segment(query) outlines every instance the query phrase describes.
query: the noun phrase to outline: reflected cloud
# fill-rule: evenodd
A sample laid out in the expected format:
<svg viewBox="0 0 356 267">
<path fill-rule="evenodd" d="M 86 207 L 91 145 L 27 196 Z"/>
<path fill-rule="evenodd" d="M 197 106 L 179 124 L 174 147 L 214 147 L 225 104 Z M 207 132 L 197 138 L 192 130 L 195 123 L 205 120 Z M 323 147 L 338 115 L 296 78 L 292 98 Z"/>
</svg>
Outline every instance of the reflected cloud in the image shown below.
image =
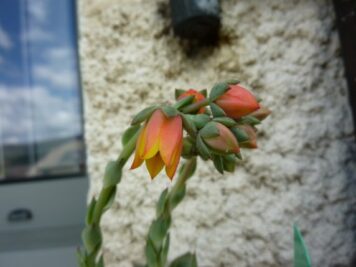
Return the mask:
<svg viewBox="0 0 356 267">
<path fill-rule="evenodd" d="M 73 76 L 73 68 L 65 69 L 61 69 L 61 70 L 53 68 L 52 66 L 46 65 L 39 65 L 33 67 L 33 72 L 34 78 L 38 80 L 40 82 L 48 82 L 53 85 L 65 89 L 69 90 L 73 90 L 73 87 L 75 87 L 77 83 L 77 80 L 75 76 Z"/>
<path fill-rule="evenodd" d="M 49 90 L 43 87 L 37 87 L 30 89 L 26 87 L 11 87 L 0 84 L 0 98 L 2 118 L 1 125 L 4 130 L 2 133 L 2 142 L 6 144 L 19 144 L 28 142 L 30 134 L 34 140 L 39 141 L 49 140 L 59 138 L 78 136 L 81 134 L 81 127 L 78 98 L 64 98 L 51 94 Z"/>
<path fill-rule="evenodd" d="M 24 42 L 45 42 L 50 41 L 54 38 L 53 37 L 49 32 L 45 30 L 40 27 L 35 26 L 33 27 L 32 27 L 27 31 L 22 34 L 21 39 Z"/>
<path fill-rule="evenodd" d="M 0 48 L 3 48 L 4 50 L 8 50 L 12 48 L 13 44 L 8 34 L 0 24 Z"/>
<path fill-rule="evenodd" d="M 26 22 L 28 25 L 27 31 L 23 32 L 21 38 L 23 42 L 47 42 L 53 40 L 53 36 L 48 27 L 48 21 L 47 17 L 48 17 L 47 11 L 48 1 L 44 0 L 31 0 L 31 2 L 26 5 L 28 14 L 28 17 Z"/>
<path fill-rule="evenodd" d="M 74 16 L 75 0 L 0 0 L 0 178 L 24 177 L 55 174 L 76 173 L 82 170 L 84 161 L 83 152 L 83 135 L 80 90 L 78 71 L 75 20 Z"/>
<path fill-rule="evenodd" d="M 67 62 L 68 58 L 73 58 L 76 56 L 75 51 L 73 48 L 69 47 L 63 47 L 57 46 L 59 47 L 55 47 L 48 49 L 45 53 L 46 57 L 50 59 L 56 61 L 61 60 L 59 61 L 66 60 Z"/>
<path fill-rule="evenodd" d="M 45 22 L 45 21 L 47 17 L 47 9 L 48 1 L 44 0 L 31 0 L 31 4 L 29 5 L 28 6 L 29 15 L 30 15 L 32 19 L 41 23 Z"/>
</svg>

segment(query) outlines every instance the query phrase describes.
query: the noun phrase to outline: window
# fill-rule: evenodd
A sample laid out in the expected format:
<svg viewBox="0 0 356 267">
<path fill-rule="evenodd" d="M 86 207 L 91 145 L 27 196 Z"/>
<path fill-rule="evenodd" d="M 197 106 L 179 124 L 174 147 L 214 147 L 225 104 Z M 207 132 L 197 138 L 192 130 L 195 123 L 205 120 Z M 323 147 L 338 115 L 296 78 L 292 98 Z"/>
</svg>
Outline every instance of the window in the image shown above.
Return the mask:
<svg viewBox="0 0 356 267">
<path fill-rule="evenodd" d="M 17 180 L 79 175 L 84 173 L 85 163 L 79 71 L 77 53 L 76 13 L 75 0 L 0 0 L 0 182 Z"/>
</svg>

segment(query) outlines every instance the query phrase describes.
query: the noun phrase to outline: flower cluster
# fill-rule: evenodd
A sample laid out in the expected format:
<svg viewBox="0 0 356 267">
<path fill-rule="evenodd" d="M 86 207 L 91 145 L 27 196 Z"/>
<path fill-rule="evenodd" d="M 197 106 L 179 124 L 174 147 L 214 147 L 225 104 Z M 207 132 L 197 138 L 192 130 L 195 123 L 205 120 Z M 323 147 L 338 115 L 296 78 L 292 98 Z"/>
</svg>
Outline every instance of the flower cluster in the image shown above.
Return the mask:
<svg viewBox="0 0 356 267">
<path fill-rule="evenodd" d="M 136 154 L 130 169 L 134 169 L 145 163 L 152 179 L 164 168 L 168 177 L 173 179 L 181 158 L 187 159 L 181 166 L 175 182 L 171 188 L 167 188 L 161 193 L 156 208 L 156 216 L 149 228 L 145 246 L 146 266 L 151 267 L 159 267 L 166 266 L 170 240 L 170 235 L 169 231 L 172 219 L 172 212 L 183 199 L 186 191 L 186 182 L 195 172 L 197 165 L 197 157 L 213 161 L 215 167 L 220 173 L 226 172 L 233 172 L 238 160 L 242 158 L 240 148 L 257 148 L 257 125 L 270 114 L 269 110 L 261 105 L 259 100 L 236 80 L 231 80 L 216 84 L 208 94 L 207 90 L 176 90 L 176 103 L 153 106 L 146 108 L 134 116 L 131 125 L 124 133 L 122 137 L 123 148 L 117 160 L 109 162 L 105 170 L 102 189 L 99 195 L 92 198 L 87 211 L 85 227 L 82 232 L 82 237 L 84 248 L 77 251 L 79 267 L 104 267 L 104 261 L 103 256 L 100 252 L 102 237 L 100 222 L 103 214 L 112 205 L 118 185 L 122 179 L 123 168 L 133 153 Z M 170 266 L 197 267 L 197 261 L 194 253 L 185 253 L 171 262 Z"/>
<path fill-rule="evenodd" d="M 185 90 L 176 89 L 176 98 L 177 102 L 173 105 L 152 106 L 141 111 L 133 118 L 132 125 L 124 135 L 133 134 L 140 130 L 136 144 L 135 157 L 130 169 L 135 169 L 145 162 L 152 179 L 164 168 L 168 177 L 172 180 L 175 173 L 181 157 L 188 158 L 199 156 L 205 160 L 212 160 L 216 169 L 221 173 L 225 171 L 234 172 L 237 160 L 241 158 L 240 148 L 257 148 L 256 136 L 257 131 L 256 126 L 270 114 L 270 110 L 260 104 L 258 99 L 249 91 L 238 83 L 237 79 L 216 84 L 208 96 L 206 90 L 198 91 L 193 89 Z"/>
</svg>

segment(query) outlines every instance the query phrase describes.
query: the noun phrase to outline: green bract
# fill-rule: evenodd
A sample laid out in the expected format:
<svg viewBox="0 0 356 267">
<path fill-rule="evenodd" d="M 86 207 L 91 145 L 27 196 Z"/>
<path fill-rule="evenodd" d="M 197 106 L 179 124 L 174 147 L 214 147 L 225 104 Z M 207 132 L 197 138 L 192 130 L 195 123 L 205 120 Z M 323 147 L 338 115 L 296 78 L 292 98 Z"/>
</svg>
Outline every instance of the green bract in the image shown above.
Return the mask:
<svg viewBox="0 0 356 267">
<path fill-rule="evenodd" d="M 222 117 L 226 116 L 226 114 L 223 109 L 222 109 L 217 105 L 214 103 L 210 103 L 210 108 L 212 113 L 214 117 Z"/>
<path fill-rule="evenodd" d="M 178 113 L 177 109 L 171 106 L 163 106 L 161 109 L 163 113 L 164 113 L 166 117 L 171 118 L 169 117 L 173 117 L 177 115 L 178 115 Z"/>
<path fill-rule="evenodd" d="M 242 118 L 241 118 L 240 122 L 239 120 L 240 123 L 252 125 L 252 126 L 257 125 L 261 123 L 261 121 L 256 118 L 252 116 L 246 116 Z"/>
<path fill-rule="evenodd" d="M 209 115 L 205 114 L 198 114 L 194 115 L 188 115 L 194 123 L 196 127 L 196 128 L 200 129 L 204 127 L 211 119 Z"/>
<path fill-rule="evenodd" d="M 214 118 L 213 121 L 221 123 L 226 126 L 229 127 L 235 126 L 237 124 L 236 121 L 228 117 L 217 117 L 219 118 Z"/>
<path fill-rule="evenodd" d="M 219 136 L 219 130 L 214 122 L 209 122 L 200 130 L 199 134 L 204 138 L 210 138 Z"/>
<path fill-rule="evenodd" d="M 196 136 L 197 130 L 197 129 L 193 121 L 189 115 L 182 114 L 181 117 L 182 117 L 183 125 L 184 129 L 187 131 L 190 136 L 194 138 Z"/>
<path fill-rule="evenodd" d="M 194 96 L 190 95 L 191 96 L 187 96 L 178 101 L 174 106 L 177 110 L 178 109 L 182 108 L 192 103 L 194 99 Z"/>
<path fill-rule="evenodd" d="M 152 106 L 144 109 L 137 114 L 136 114 L 132 120 L 131 125 L 133 125 L 138 124 L 143 122 L 152 115 L 152 114 L 157 108 L 156 106 Z"/>
<path fill-rule="evenodd" d="M 140 128 L 140 126 L 141 125 L 137 124 L 135 125 L 134 125 L 130 127 L 124 132 L 121 141 L 122 139 L 122 145 L 125 146 L 129 141 L 132 137 L 132 136 L 136 134 Z"/>
<path fill-rule="evenodd" d="M 212 102 L 219 98 L 221 96 L 228 90 L 229 86 L 227 83 L 224 82 L 216 84 L 214 87 L 213 87 L 209 96 L 209 100 Z"/>
<path fill-rule="evenodd" d="M 249 140 L 249 137 L 247 133 L 243 130 L 238 127 L 234 127 L 230 128 L 230 129 L 235 136 L 237 140 L 239 143 L 244 142 Z"/>
</svg>

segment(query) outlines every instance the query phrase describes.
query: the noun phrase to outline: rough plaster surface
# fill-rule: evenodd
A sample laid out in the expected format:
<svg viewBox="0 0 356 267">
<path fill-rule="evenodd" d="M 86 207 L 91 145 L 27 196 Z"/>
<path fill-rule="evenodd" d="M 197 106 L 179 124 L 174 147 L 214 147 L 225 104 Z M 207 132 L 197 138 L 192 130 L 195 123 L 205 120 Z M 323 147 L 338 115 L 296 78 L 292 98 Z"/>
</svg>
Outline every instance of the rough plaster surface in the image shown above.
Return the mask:
<svg viewBox="0 0 356 267">
<path fill-rule="evenodd" d="M 292 266 L 292 223 L 297 222 L 305 235 L 314 266 L 356 266 L 351 261 L 355 254 L 356 170 L 352 123 L 334 19 L 332 5 L 326 1 L 222 1 L 222 35 L 217 47 L 196 48 L 183 43 L 175 38 L 169 28 L 166 4 L 161 1 L 127 0 L 82 0 L 80 5 L 81 53 L 84 87 L 86 128 L 91 184 L 89 196 L 99 193 L 104 168 L 107 161 L 115 158 L 121 149 L 120 138 L 132 115 L 147 105 L 172 99 L 174 88 L 206 88 L 220 80 L 237 77 L 252 87 L 274 114 L 263 123 L 260 133 L 259 150 L 246 152 L 244 163 L 234 174 L 221 176 L 208 164 L 200 163 L 199 170 L 189 182 L 187 197 L 174 213 L 170 259 L 189 250 L 196 250 L 200 266 L 249 266 L 253 267 Z M 161 175 L 151 183 L 145 168 L 133 171 L 127 171 L 119 187 L 114 206 L 103 218 L 104 252 L 107 267 L 132 266 L 133 261 L 142 261 L 145 234 L 154 214 L 153 206 L 161 190 L 170 184 L 165 176 Z"/>
</svg>

